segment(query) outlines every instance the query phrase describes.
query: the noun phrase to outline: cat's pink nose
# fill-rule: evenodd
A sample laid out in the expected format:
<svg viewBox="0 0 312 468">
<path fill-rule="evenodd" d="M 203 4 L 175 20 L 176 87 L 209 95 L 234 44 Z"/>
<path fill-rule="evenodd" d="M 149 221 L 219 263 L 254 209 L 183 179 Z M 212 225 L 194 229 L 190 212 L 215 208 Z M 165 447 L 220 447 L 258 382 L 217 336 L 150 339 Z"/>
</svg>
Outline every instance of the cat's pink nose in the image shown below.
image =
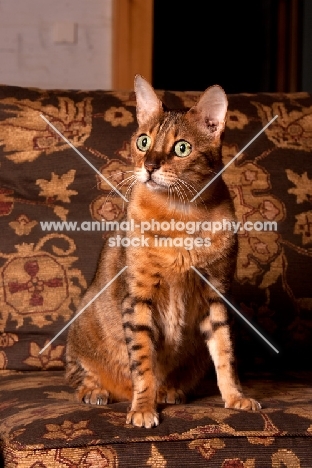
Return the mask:
<svg viewBox="0 0 312 468">
<path fill-rule="evenodd" d="M 145 162 L 144 165 L 147 171 L 152 172 L 156 169 L 159 168 L 159 164 L 158 164 L 154 162 Z"/>
</svg>

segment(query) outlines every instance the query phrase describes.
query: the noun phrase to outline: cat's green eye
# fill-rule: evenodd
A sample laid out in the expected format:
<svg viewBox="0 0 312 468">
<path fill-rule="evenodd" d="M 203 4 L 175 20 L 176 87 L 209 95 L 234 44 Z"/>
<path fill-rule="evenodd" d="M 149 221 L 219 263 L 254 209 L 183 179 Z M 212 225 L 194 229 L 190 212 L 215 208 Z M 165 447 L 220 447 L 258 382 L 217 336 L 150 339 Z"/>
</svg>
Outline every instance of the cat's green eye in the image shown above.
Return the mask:
<svg viewBox="0 0 312 468">
<path fill-rule="evenodd" d="M 138 137 L 136 144 L 137 144 L 137 148 L 141 151 L 146 152 L 149 148 L 151 144 L 151 139 L 148 135 L 144 134 L 142 134 L 142 135 Z"/>
<path fill-rule="evenodd" d="M 188 156 L 191 152 L 192 151 L 192 147 L 190 143 L 184 140 L 181 140 L 177 142 L 174 147 L 175 154 L 180 157 L 184 157 Z"/>
</svg>

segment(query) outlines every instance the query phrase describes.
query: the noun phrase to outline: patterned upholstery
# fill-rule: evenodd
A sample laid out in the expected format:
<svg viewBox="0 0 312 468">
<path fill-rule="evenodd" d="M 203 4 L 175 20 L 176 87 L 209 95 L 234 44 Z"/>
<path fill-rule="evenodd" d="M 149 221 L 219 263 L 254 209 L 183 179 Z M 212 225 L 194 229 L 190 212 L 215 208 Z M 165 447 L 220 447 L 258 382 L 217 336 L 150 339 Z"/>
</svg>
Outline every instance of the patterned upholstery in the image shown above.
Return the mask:
<svg viewBox="0 0 312 468">
<path fill-rule="evenodd" d="M 125 201 L 112 190 L 107 180 L 125 196 L 131 169 L 129 138 L 136 128 L 134 92 L 72 91 L 52 91 L 0 86 L 0 367 L 1 371 L 0 392 L 0 434 L 4 466 L 37 468 L 150 466 L 154 467 L 199 466 L 247 468 L 268 467 L 311 468 L 312 400 L 311 380 L 312 328 L 312 208 L 312 94 L 278 94 L 230 95 L 227 125 L 224 140 L 223 158 L 226 165 L 277 114 L 277 118 L 222 174 L 233 195 L 238 221 L 252 223 L 254 228 L 248 231 L 248 223 L 239 232 L 239 254 L 236 276 L 230 300 L 240 312 L 259 332 L 261 336 L 234 312 L 239 368 L 246 392 L 261 401 L 264 410 L 253 414 L 224 409 L 212 374 L 186 405 L 161 407 L 161 425 L 151 430 L 133 428 L 125 424 L 126 402 L 93 408 L 74 402 L 72 391 L 64 381 L 64 356 L 66 329 L 44 351 L 39 353 L 68 323 L 74 315 L 81 296 L 94 275 L 103 239 L 114 234 L 98 230 L 103 221 L 120 220 L 125 210 Z M 201 93 L 159 91 L 159 95 L 170 108 L 190 107 Z M 54 125 L 79 151 L 80 156 L 49 126 L 42 116 Z M 276 222 L 277 230 L 264 230 L 266 222 Z M 97 174 L 83 157 L 97 169 Z"/>
</svg>

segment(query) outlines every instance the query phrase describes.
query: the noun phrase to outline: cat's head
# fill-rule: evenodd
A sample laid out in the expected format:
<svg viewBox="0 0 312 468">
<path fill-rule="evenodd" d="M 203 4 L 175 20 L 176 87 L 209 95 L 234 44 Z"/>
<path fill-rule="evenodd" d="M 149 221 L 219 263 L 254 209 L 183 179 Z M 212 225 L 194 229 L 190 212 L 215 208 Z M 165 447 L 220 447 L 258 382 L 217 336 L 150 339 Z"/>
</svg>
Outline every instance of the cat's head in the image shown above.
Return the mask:
<svg viewBox="0 0 312 468">
<path fill-rule="evenodd" d="M 152 86 L 138 74 L 135 78 L 135 89 L 137 105 L 136 110 L 137 114 L 138 128 L 132 138 L 131 145 L 131 151 L 135 168 L 134 170 L 137 181 L 144 184 L 152 191 L 175 191 L 180 197 L 189 200 L 222 168 L 221 151 L 221 136 L 224 130 L 227 107 L 227 98 L 222 88 L 216 85 L 209 88 L 204 92 L 196 105 L 186 112 L 178 111 L 165 111 Z"/>
</svg>

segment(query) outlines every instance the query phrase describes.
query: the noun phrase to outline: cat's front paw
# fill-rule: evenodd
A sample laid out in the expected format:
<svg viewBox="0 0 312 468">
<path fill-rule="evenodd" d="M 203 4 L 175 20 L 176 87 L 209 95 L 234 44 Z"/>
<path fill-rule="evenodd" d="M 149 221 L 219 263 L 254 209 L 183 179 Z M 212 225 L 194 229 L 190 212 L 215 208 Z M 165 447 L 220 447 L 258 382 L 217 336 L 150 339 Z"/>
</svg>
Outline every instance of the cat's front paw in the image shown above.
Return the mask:
<svg viewBox="0 0 312 468">
<path fill-rule="evenodd" d="M 251 398 L 247 398 L 243 396 L 239 397 L 233 397 L 229 399 L 225 402 L 225 408 L 230 408 L 239 409 L 247 411 L 259 411 L 261 408 L 261 404 L 255 400 Z"/>
<path fill-rule="evenodd" d="M 141 411 L 136 411 L 130 410 L 127 415 L 126 423 L 131 424 L 138 427 L 144 427 L 148 429 L 159 425 L 159 416 L 157 412 L 153 410 Z"/>
</svg>

